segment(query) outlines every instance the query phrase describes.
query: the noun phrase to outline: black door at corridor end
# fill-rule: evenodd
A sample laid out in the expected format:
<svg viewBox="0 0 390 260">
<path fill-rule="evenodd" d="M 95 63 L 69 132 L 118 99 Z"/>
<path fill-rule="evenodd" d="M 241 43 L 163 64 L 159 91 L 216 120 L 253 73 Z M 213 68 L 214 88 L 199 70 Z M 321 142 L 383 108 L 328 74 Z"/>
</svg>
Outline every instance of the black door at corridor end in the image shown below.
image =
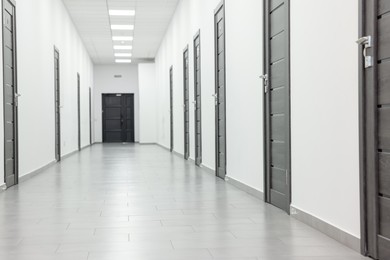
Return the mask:
<svg viewBox="0 0 390 260">
<path fill-rule="evenodd" d="M 128 142 L 135 143 L 134 108 L 134 94 L 102 94 L 103 120 L 103 143 Z"/>
</svg>

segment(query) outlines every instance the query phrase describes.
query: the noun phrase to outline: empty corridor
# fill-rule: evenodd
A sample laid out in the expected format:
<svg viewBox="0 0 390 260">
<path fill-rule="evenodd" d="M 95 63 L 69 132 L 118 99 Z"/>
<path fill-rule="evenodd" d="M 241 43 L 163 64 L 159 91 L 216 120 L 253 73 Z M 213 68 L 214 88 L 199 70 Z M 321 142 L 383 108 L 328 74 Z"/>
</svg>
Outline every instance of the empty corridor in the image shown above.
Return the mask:
<svg viewBox="0 0 390 260">
<path fill-rule="evenodd" d="M 230 185 L 177 156 L 173 155 L 162 148 L 152 145 L 107 145 L 97 144 L 67 158 L 35 177 L 0 194 L 0 259 L 8 260 L 19 259 L 38 260 L 55 259 L 107 259 L 111 260 L 132 259 L 141 260 L 148 259 L 194 259 L 198 260 L 207 259 L 332 260 L 348 260 L 367 259 L 320 233 L 290 217 L 283 212 Z"/>
</svg>

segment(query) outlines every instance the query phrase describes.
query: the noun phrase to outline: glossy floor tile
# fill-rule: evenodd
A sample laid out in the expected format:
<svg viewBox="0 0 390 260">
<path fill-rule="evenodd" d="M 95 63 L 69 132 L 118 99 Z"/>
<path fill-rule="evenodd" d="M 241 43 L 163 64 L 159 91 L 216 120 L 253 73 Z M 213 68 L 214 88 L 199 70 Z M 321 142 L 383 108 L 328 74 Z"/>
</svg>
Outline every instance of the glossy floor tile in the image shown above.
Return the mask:
<svg viewBox="0 0 390 260">
<path fill-rule="evenodd" d="M 0 259 L 13 260 L 79 259 L 106 260 L 136 259 L 141 260 L 209 259 L 306 260 L 357 260 L 365 258 L 315 230 L 291 218 L 281 211 L 243 192 L 159 147 L 152 145 L 111 144 L 107 145 L 97 144 L 64 160 L 35 177 L 0 194 Z"/>
</svg>

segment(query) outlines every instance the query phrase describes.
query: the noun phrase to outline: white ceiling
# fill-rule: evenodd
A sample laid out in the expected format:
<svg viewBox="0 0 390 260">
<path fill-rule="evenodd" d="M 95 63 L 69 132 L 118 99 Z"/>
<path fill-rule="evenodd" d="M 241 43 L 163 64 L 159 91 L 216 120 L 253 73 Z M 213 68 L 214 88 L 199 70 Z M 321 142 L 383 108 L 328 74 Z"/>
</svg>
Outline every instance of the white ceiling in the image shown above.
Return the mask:
<svg viewBox="0 0 390 260">
<path fill-rule="evenodd" d="M 179 0 L 63 0 L 64 3 L 68 10 L 73 21 L 79 32 L 92 59 L 95 64 L 110 64 L 115 63 L 112 36 L 134 36 L 132 53 L 133 54 L 132 61 L 136 63 L 146 59 L 153 59 L 164 36 Z M 119 10 L 126 9 L 131 9 L 135 10 L 135 16 L 131 17 L 116 17 L 107 15 L 109 9 Z M 110 24 L 134 24 L 135 28 L 134 31 L 111 31 Z M 122 43 L 116 42 L 115 46 Z"/>
</svg>

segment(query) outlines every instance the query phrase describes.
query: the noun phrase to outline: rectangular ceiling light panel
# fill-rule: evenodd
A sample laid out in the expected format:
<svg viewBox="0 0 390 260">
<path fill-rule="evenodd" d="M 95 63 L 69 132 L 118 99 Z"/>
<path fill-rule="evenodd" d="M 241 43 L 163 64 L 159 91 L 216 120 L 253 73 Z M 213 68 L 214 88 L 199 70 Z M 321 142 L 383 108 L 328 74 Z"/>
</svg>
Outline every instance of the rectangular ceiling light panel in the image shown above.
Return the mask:
<svg viewBox="0 0 390 260">
<path fill-rule="evenodd" d="M 113 41 L 133 41 L 133 37 L 131 36 L 114 36 L 112 37 Z"/>
<path fill-rule="evenodd" d="M 109 15 L 112 16 L 135 16 L 135 10 L 109 10 Z"/>
<path fill-rule="evenodd" d="M 128 45 L 114 45 L 114 49 L 117 50 L 132 50 L 132 46 Z"/>
<path fill-rule="evenodd" d="M 111 29 L 114 30 L 134 30 L 134 25 L 111 25 Z"/>
<path fill-rule="evenodd" d="M 130 53 L 115 53 L 115 55 L 114 53 L 115 57 L 132 57 L 132 54 Z"/>
<path fill-rule="evenodd" d="M 116 59 L 116 61 L 115 59 L 116 63 L 131 63 L 131 59 Z"/>
</svg>

